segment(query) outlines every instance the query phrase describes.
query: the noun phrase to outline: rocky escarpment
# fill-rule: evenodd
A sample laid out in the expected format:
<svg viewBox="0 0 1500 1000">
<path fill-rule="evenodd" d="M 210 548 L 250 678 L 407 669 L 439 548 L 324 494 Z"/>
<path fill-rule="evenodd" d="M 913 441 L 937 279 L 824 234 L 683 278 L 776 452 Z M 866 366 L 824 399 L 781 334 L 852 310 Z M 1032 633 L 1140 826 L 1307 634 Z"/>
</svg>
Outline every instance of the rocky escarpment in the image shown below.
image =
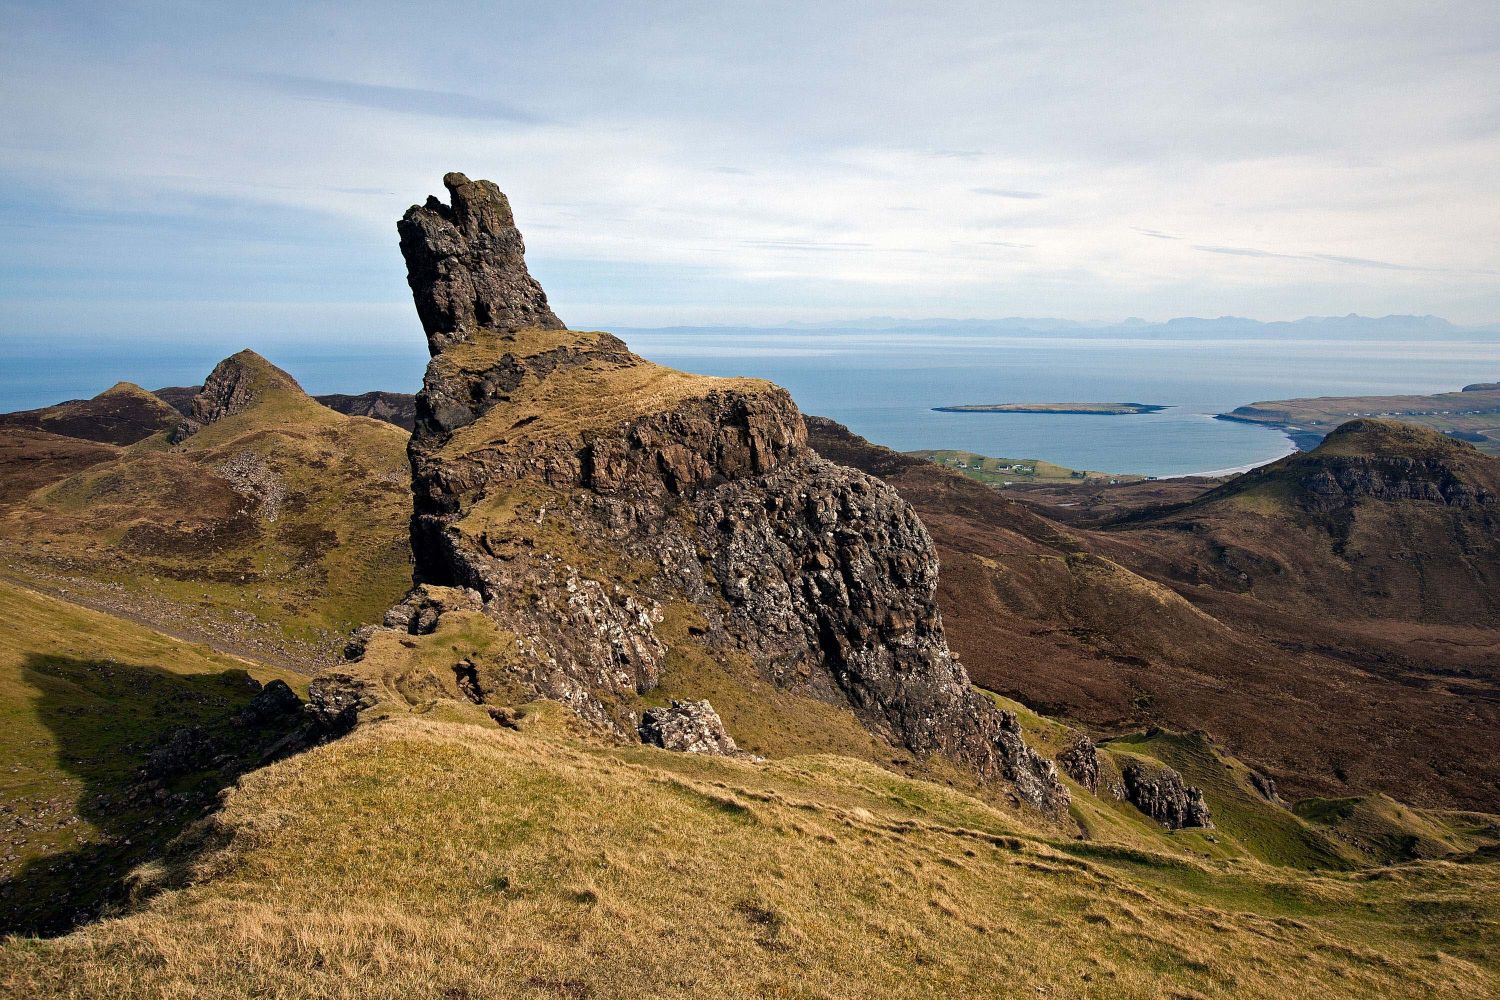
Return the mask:
<svg viewBox="0 0 1500 1000">
<path fill-rule="evenodd" d="M 1064 810 L 1068 798 L 1052 766 L 1025 747 L 1015 720 L 976 693 L 946 644 L 934 597 L 938 565 L 932 543 L 912 510 L 890 487 L 862 473 L 827 462 L 809 449 L 801 416 L 785 391 L 762 381 L 691 376 L 645 362 L 612 335 L 563 329 L 525 268 L 509 205 L 494 185 L 450 174 L 451 207 L 433 201 L 409 211 L 399 226 L 414 294 L 433 355 L 418 402 L 410 450 L 415 498 L 411 532 L 417 584 L 475 594 L 492 634 L 485 649 L 465 658 L 465 682 L 481 701 L 502 690 L 550 697 L 624 736 L 637 732 L 637 698 L 657 686 L 673 657 L 695 651 L 706 662 L 743 665 L 783 689 L 851 708 L 868 729 L 919 755 L 942 754 L 990 778 L 1013 782 L 1017 798 L 1052 812 Z"/>
</svg>

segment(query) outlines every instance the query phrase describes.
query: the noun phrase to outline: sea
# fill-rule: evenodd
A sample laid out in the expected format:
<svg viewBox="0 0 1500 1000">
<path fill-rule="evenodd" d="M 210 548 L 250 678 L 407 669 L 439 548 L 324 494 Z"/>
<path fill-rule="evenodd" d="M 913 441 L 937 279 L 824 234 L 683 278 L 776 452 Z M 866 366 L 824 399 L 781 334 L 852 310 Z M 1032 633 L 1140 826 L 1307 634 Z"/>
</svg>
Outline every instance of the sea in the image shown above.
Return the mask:
<svg viewBox="0 0 1500 1000">
<path fill-rule="evenodd" d="M 1254 401 L 1307 396 L 1441 392 L 1500 378 L 1500 332 L 1366 339 L 1268 336 L 1131 335 L 1130 330 L 991 330 L 962 326 L 921 329 L 679 327 L 668 329 L 615 329 L 637 353 L 660 363 L 703 374 L 756 376 L 786 386 L 804 412 L 834 418 L 872 441 L 900 450 L 954 448 L 1005 458 L 1042 459 L 1072 468 L 1163 477 L 1241 471 L 1293 451 L 1289 438 L 1273 429 L 1219 420 L 1214 416 Z M 22 409 L 95 394 L 122 378 L 149 387 L 198 384 L 218 359 L 238 348 L 210 342 L 6 338 L 0 342 L 0 410 Z M 250 345 L 295 376 L 310 393 L 417 390 L 426 359 L 422 338 L 414 331 L 410 341 L 334 345 L 294 341 Z M 934 412 L 936 406 L 1005 402 L 1136 402 L 1166 406 L 1161 412 L 1118 416 Z"/>
</svg>

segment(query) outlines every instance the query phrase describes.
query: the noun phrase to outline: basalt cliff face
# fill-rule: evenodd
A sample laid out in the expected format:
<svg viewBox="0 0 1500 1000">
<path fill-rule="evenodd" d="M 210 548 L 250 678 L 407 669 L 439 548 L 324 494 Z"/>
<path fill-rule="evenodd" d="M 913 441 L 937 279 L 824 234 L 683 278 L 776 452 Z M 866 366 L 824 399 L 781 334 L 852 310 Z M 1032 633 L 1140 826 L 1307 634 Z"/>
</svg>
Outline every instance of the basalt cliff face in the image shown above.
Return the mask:
<svg viewBox="0 0 1500 1000">
<path fill-rule="evenodd" d="M 410 452 L 415 498 L 412 529 L 416 595 L 465 593 L 494 632 L 484 652 L 455 665 L 464 695 L 480 702 L 501 691 L 558 699 L 594 723 L 634 736 L 640 698 L 658 685 L 674 651 L 690 648 L 717 664 L 747 663 L 772 686 L 851 708 L 868 730 L 919 755 L 941 754 L 989 778 L 1012 782 L 1019 800 L 1059 814 L 1069 799 L 1051 764 L 1023 745 L 1015 719 L 978 694 L 946 644 L 935 598 L 939 560 L 913 509 L 880 480 L 821 458 L 808 447 L 803 419 L 785 391 L 764 381 L 693 376 L 647 363 L 610 334 L 566 330 L 524 265 L 524 248 L 504 195 L 492 184 L 449 174 L 450 207 L 433 200 L 408 212 L 399 225 L 409 278 L 433 355 L 418 402 Z M 442 632 L 446 614 L 394 614 L 393 625 L 410 634 Z"/>
</svg>

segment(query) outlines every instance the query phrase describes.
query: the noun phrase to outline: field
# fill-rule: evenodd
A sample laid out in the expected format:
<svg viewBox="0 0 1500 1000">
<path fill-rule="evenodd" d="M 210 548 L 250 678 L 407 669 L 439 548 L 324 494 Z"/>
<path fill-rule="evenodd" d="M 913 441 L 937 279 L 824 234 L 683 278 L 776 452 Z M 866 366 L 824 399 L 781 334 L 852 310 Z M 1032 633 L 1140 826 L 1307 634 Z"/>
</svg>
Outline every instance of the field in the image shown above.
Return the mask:
<svg viewBox="0 0 1500 1000">
<path fill-rule="evenodd" d="M 1083 482 L 1122 483 L 1143 481 L 1145 476 L 1076 470 L 1037 459 L 997 458 L 960 450 L 938 449 L 914 450 L 907 453 L 957 471 L 977 481 L 993 486 L 1004 486 L 1027 483 L 1079 483 Z"/>
</svg>

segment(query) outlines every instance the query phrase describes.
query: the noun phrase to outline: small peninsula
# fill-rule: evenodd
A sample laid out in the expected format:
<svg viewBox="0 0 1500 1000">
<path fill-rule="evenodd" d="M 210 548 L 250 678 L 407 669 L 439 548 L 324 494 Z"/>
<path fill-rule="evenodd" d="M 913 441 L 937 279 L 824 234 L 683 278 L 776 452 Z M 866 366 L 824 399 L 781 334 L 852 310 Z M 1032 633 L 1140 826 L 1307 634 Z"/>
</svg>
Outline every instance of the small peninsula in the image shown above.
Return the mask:
<svg viewBox="0 0 1500 1000">
<path fill-rule="evenodd" d="M 935 412 L 1077 415 L 1124 415 L 1154 413 L 1166 409 L 1166 405 L 1135 403 L 1086 403 L 1069 402 L 1065 403 L 1010 403 L 953 405 L 934 407 Z"/>
<path fill-rule="evenodd" d="M 1331 430 L 1348 421 L 1365 417 L 1392 419 L 1422 425 L 1471 444 L 1490 454 L 1500 455 L 1500 382 L 1473 383 L 1458 391 L 1421 395 L 1398 395 L 1302 398 L 1256 402 L 1217 415 L 1217 419 L 1263 425 L 1282 431 L 1303 451 L 1315 447 Z"/>
</svg>

